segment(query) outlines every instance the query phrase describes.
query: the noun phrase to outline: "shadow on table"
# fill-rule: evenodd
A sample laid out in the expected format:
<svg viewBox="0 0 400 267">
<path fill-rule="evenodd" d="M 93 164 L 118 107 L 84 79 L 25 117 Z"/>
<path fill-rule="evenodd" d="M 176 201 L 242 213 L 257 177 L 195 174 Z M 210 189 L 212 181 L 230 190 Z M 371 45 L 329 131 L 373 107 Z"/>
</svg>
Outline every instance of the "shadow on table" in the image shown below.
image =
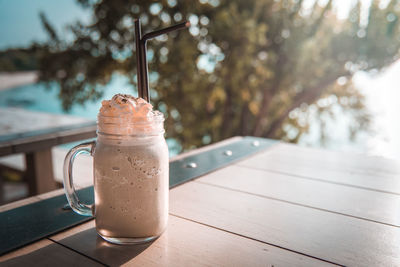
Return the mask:
<svg viewBox="0 0 400 267">
<path fill-rule="evenodd" d="M 143 244 L 133 245 L 115 245 L 105 241 L 96 232 L 95 228 L 91 228 L 59 241 L 58 242 L 79 252 L 99 261 L 108 265 L 114 266 L 118 266 L 124 263 L 129 261 L 141 253 L 151 245 L 154 241 Z"/>
<path fill-rule="evenodd" d="M 28 254 L 7 261 L 0 264 L 6 264 L 6 266 L 32 266 L 32 262 L 34 266 L 78 266 L 88 266 L 99 265 L 99 263 L 110 266 L 119 266 L 131 260 L 137 256 L 150 246 L 154 241 L 143 244 L 135 245 L 116 245 L 106 242 L 100 237 L 98 235 L 94 227 L 58 241 L 59 244 L 53 244 L 40 249 Z M 72 248 L 77 252 L 91 258 L 89 259 L 77 254 L 71 250 L 60 248 L 60 244 L 68 248 Z M 80 262 L 77 259 L 75 263 L 71 262 L 74 258 L 85 259 L 88 263 Z M 74 257 L 69 256 L 66 254 L 75 254 Z"/>
<path fill-rule="evenodd" d="M 91 259 L 78 254 L 71 250 L 65 248 L 58 244 L 53 243 L 44 247 L 24 255 L 15 257 L 2 262 L 0 262 L 0 266 L 14 267 L 27 266 L 31 267 L 40 266 L 99 266 L 103 266 L 101 264 Z"/>
</svg>

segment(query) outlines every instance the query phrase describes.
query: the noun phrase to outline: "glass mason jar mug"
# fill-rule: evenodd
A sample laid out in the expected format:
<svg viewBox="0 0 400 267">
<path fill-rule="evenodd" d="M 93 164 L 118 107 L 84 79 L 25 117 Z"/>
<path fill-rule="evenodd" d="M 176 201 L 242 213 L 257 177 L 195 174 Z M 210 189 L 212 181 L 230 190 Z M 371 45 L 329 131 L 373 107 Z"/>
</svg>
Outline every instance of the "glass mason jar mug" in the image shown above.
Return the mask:
<svg viewBox="0 0 400 267">
<path fill-rule="evenodd" d="M 164 136 L 163 122 L 165 117 L 160 112 L 150 121 L 143 121 L 127 123 L 119 118 L 98 115 L 97 141 L 84 143 L 74 147 L 68 153 L 64 162 L 64 189 L 71 208 L 78 214 L 95 217 L 96 229 L 99 235 L 105 240 L 113 243 L 122 244 L 140 243 L 150 241 L 161 235 L 167 226 L 168 214 L 169 170 L 168 150 Z M 94 205 L 87 205 L 80 202 L 75 192 L 72 174 L 72 168 L 75 157 L 81 153 L 87 153 L 93 156 L 94 162 L 94 181 L 95 201 Z"/>
</svg>

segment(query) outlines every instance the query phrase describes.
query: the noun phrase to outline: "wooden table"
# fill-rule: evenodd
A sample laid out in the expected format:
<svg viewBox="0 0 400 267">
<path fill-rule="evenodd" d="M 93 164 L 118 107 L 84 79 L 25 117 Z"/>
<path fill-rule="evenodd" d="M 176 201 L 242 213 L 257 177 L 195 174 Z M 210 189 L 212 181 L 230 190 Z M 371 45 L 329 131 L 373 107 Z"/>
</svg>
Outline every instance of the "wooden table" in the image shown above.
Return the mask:
<svg viewBox="0 0 400 267">
<path fill-rule="evenodd" d="M 96 126 L 95 122 L 90 120 L 72 116 L 51 114 L 39 112 L 35 112 L 17 108 L 0 108 L 0 156 L 5 156 L 18 153 L 24 153 L 26 165 L 26 179 L 28 183 L 30 195 L 44 193 L 56 189 L 56 184 L 53 173 L 53 166 L 52 161 L 51 148 L 57 145 L 94 137 L 96 136 Z"/>
<path fill-rule="evenodd" d="M 0 260 L 7 265 L 90 266 L 112 265 L 145 266 L 301 266 L 400 266 L 400 162 L 381 158 L 306 148 L 284 143 L 277 143 L 259 153 L 201 177 L 178 186 L 170 190 L 170 215 L 168 230 L 153 243 L 135 246 L 120 246 L 109 244 L 96 235 L 93 220 L 54 235 L 2 256 Z M 49 197 L 48 193 L 26 201 L 26 203 Z M 25 203 L 21 202 L 5 206 L 0 209 L 6 210 Z M 50 195 L 62 194 L 62 191 L 54 191 Z"/>
</svg>

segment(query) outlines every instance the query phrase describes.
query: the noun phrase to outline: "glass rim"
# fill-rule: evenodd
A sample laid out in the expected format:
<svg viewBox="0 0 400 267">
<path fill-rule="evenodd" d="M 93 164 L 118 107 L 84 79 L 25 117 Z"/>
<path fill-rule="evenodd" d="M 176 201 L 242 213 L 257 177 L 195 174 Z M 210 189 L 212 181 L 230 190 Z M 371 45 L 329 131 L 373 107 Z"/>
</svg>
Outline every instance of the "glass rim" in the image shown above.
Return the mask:
<svg viewBox="0 0 400 267">
<path fill-rule="evenodd" d="M 163 136 L 165 132 L 164 128 L 159 131 L 146 132 L 135 134 L 119 134 L 102 132 L 98 130 L 96 132 L 97 135 L 104 136 L 112 136 L 118 138 L 116 139 L 130 137 L 134 138 L 141 137 L 143 138 L 148 137 L 152 137 Z"/>
</svg>

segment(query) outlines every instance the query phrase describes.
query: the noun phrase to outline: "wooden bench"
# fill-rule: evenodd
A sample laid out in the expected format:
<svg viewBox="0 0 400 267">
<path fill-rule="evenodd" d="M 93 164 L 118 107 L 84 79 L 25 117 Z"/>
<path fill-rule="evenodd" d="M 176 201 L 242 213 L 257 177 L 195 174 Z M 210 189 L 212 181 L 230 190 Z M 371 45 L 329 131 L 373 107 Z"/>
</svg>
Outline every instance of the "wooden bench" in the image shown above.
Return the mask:
<svg viewBox="0 0 400 267">
<path fill-rule="evenodd" d="M 62 144 L 76 141 L 91 138 L 96 136 L 96 125 L 95 121 L 82 118 L 64 115 L 59 115 L 37 112 L 14 108 L 0 108 L 0 139 L 0 157 L 15 154 L 24 153 L 25 160 L 26 179 L 28 183 L 30 195 L 47 192 L 57 188 L 53 171 L 53 166 L 52 147 Z"/>
<path fill-rule="evenodd" d="M 76 173 L 75 177 L 77 177 L 74 181 L 76 186 L 80 187 L 84 187 L 89 186 L 93 184 L 91 171 L 93 162 L 92 158 L 88 155 L 80 155 L 74 166 L 74 174 Z M 58 147 L 54 147 L 52 151 L 53 173 L 55 181 L 62 186 L 63 180 L 63 165 L 64 159 L 68 151 L 67 149 Z M 12 169 L 22 173 L 26 171 L 26 166 L 24 156 L 23 154 L 16 154 L 11 156 L 1 157 L 0 160 L 0 165 L 4 167 Z"/>
</svg>

